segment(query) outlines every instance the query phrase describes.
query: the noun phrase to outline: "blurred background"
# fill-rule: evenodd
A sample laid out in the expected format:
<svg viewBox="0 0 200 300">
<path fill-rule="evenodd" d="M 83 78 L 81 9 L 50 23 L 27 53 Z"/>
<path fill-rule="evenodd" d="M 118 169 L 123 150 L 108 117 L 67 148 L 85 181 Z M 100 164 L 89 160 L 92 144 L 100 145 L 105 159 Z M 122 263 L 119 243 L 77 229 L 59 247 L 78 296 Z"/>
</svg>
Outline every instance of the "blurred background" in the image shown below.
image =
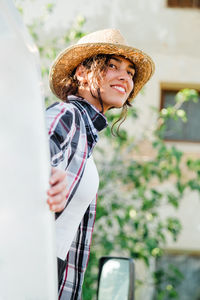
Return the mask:
<svg viewBox="0 0 200 300">
<path fill-rule="evenodd" d="M 89 264 L 84 283 L 83 300 L 95 299 L 99 258 L 103 255 L 129 256 L 135 259 L 136 267 L 136 300 L 146 300 L 169 299 L 200 300 L 200 134 L 200 103 L 199 99 L 200 83 L 200 0 L 100 0 L 75 0 L 71 1 L 61 0 L 54 1 L 42 0 L 16 0 L 15 3 L 39 50 L 41 61 L 42 83 L 46 106 L 57 100 L 51 93 L 48 86 L 48 74 L 50 65 L 59 52 L 87 33 L 104 28 L 118 28 L 131 45 L 149 54 L 155 62 L 156 70 L 154 76 L 136 98 L 126 120 L 120 128 L 120 136 L 112 136 L 110 127 L 103 133 L 95 154 L 101 180 L 99 192 L 97 213 Z M 117 118 L 119 111 L 111 111 L 107 116 L 111 125 Z"/>
</svg>

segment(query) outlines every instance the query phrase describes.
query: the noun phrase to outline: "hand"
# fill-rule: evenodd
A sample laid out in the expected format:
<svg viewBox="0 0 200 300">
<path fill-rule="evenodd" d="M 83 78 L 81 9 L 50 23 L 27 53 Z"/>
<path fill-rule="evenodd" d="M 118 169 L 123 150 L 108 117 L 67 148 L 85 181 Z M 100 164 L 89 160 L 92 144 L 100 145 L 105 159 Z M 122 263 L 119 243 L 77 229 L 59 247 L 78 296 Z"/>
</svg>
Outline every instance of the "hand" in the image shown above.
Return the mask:
<svg viewBox="0 0 200 300">
<path fill-rule="evenodd" d="M 54 168 L 52 168 L 52 171 L 51 176 L 49 181 L 50 185 L 50 187 L 47 192 L 48 197 L 47 202 L 49 205 L 50 210 L 56 212 L 61 212 L 65 207 L 67 200 L 66 201 L 67 189 L 67 185 L 66 172 L 62 170 Z"/>
</svg>

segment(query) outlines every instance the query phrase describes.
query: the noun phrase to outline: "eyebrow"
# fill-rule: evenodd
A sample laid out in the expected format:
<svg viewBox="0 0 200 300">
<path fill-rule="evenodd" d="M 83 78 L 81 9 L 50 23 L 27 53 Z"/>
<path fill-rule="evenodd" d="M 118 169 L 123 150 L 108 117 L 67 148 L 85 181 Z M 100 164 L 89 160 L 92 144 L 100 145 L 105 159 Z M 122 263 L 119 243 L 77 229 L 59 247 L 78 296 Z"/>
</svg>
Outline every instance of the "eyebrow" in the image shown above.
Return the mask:
<svg viewBox="0 0 200 300">
<path fill-rule="evenodd" d="M 117 61 L 118 62 L 122 62 L 122 60 L 118 58 L 114 57 L 111 57 L 111 59 L 113 59 Z M 135 69 L 134 65 L 130 63 L 130 65 L 128 67 L 134 70 L 135 70 Z"/>
</svg>

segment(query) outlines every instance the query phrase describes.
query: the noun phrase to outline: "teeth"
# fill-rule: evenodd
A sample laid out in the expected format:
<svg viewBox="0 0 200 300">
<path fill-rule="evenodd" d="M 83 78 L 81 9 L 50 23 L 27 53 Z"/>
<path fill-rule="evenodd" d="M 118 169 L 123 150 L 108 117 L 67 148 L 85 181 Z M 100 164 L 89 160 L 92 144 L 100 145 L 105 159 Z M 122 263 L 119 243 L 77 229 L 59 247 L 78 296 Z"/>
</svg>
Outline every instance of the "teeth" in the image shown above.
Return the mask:
<svg viewBox="0 0 200 300">
<path fill-rule="evenodd" d="M 125 92 L 125 89 L 119 86 L 113 86 L 114 88 L 122 92 Z"/>
</svg>

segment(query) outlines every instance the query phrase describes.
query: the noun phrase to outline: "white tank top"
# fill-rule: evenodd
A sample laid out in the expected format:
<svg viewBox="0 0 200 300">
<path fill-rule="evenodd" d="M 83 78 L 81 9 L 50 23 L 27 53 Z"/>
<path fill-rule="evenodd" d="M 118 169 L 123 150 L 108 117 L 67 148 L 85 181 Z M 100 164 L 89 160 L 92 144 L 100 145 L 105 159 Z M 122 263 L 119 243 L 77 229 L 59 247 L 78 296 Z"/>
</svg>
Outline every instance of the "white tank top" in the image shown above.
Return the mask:
<svg viewBox="0 0 200 300">
<path fill-rule="evenodd" d="M 73 197 L 67 207 L 58 218 L 56 221 L 56 249 L 57 255 L 60 259 L 65 260 L 70 247 L 76 233 L 79 225 L 88 207 L 92 201 L 96 196 L 98 190 L 99 182 L 99 178 L 98 174 L 97 169 L 92 156 L 90 156 L 87 160 L 84 172 L 81 179 L 80 183 Z"/>
</svg>

